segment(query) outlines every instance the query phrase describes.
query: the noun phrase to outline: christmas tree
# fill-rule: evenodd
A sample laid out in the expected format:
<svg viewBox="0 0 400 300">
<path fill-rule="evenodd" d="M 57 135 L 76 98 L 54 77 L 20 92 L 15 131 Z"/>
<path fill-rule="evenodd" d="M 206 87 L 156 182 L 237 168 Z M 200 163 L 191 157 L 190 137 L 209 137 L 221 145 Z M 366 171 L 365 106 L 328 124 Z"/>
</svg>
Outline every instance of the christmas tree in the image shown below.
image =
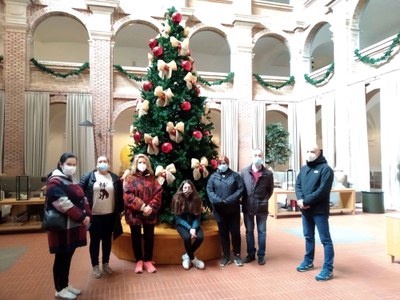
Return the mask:
<svg viewBox="0 0 400 300">
<path fill-rule="evenodd" d="M 200 96 L 200 89 L 197 83 L 197 76 L 189 45 L 189 30 L 181 26 L 182 15 L 173 7 L 167 10 L 162 32 L 150 41 L 149 66 L 142 85 L 140 102 L 137 106 L 138 113 L 131 127 L 131 135 L 135 143 L 132 149 L 133 154 L 143 153 L 149 156 L 157 178 L 163 187 L 163 203 L 160 213 L 159 222 L 164 223 L 170 223 L 174 220 L 170 210 L 171 200 L 182 180 L 189 179 L 193 181 L 203 201 L 203 206 L 208 209 L 210 205 L 206 191 L 206 185 L 209 177 L 215 170 L 217 166 L 217 146 L 213 143 L 211 132 L 213 124 L 210 120 L 208 108 L 205 103 L 206 97 Z"/>
</svg>

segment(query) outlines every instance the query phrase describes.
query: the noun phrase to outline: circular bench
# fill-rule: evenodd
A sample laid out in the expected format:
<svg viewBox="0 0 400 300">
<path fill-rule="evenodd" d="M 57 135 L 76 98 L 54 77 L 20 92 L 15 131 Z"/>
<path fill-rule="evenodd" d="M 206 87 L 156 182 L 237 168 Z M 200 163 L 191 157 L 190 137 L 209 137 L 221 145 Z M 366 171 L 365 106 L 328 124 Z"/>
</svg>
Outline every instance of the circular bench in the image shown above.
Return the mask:
<svg viewBox="0 0 400 300">
<path fill-rule="evenodd" d="M 155 227 L 154 247 L 153 260 L 156 264 L 181 264 L 182 260 L 181 256 L 185 251 L 182 239 L 175 228 L 171 228 L 168 224 L 160 224 Z M 204 261 L 221 258 L 221 250 L 217 225 L 214 220 L 202 221 L 202 228 L 204 235 L 204 240 L 201 246 L 196 252 L 196 256 L 200 259 Z M 123 234 L 112 242 L 112 251 L 119 259 L 135 261 L 132 248 L 130 228 L 125 222 L 125 220 L 122 220 L 123 230 Z"/>
</svg>

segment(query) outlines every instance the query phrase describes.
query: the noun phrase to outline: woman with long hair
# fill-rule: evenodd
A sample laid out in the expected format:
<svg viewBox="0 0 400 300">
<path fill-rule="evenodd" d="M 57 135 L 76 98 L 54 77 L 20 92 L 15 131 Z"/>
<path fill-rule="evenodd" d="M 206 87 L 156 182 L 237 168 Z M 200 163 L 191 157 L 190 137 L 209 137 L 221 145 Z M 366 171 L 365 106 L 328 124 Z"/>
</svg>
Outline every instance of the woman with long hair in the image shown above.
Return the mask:
<svg viewBox="0 0 400 300">
<path fill-rule="evenodd" d="M 203 232 L 201 228 L 201 223 L 202 201 L 192 181 L 188 180 L 184 180 L 180 185 L 172 200 L 171 207 L 172 212 L 175 214 L 176 226 L 177 230 L 184 242 L 184 246 L 186 250 L 186 253 L 182 255 L 182 267 L 187 270 L 190 269 L 191 265 L 199 269 L 204 269 L 205 266 L 203 261 L 199 260 L 194 254 L 203 242 L 204 238 Z"/>
<path fill-rule="evenodd" d="M 162 188 L 156 179 L 149 158 L 143 154 L 137 154 L 134 158 L 130 169 L 124 178 L 123 187 L 123 194 L 125 210 L 125 217 L 126 223 L 130 226 L 132 246 L 136 261 L 135 273 L 140 274 L 145 269 L 150 273 L 157 272 L 152 260 L 154 243 L 154 231 L 157 221 L 158 211 L 161 205 L 162 193 Z M 142 249 L 142 236 L 141 232 L 143 226 L 144 252 Z"/>
</svg>

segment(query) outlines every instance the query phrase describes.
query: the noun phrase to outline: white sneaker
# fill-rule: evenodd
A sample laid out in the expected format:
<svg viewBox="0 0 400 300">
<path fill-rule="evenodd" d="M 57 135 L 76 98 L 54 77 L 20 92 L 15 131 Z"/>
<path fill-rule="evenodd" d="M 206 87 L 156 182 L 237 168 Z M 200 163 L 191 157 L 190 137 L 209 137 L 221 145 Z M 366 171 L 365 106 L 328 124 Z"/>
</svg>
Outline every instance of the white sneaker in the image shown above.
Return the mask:
<svg viewBox="0 0 400 300">
<path fill-rule="evenodd" d="M 204 262 L 200 260 L 195 257 L 194 258 L 192 261 L 193 265 L 198 269 L 204 269 L 205 267 L 205 266 Z"/>
<path fill-rule="evenodd" d="M 68 291 L 76 295 L 80 295 L 82 293 L 81 289 L 76 288 L 70 285 L 67 287 L 67 289 Z"/>
<path fill-rule="evenodd" d="M 182 265 L 185 270 L 189 270 L 191 265 L 190 259 L 187 255 L 187 259 L 183 259 L 182 264 Z"/>
<path fill-rule="evenodd" d="M 189 258 L 189 257 L 187 253 L 184 253 L 182 256 L 182 260 L 190 259 Z"/>
<path fill-rule="evenodd" d="M 102 267 L 102 270 L 103 274 L 111 275 L 113 272 L 111 268 L 109 267 L 109 263 L 104 263 Z"/>
<path fill-rule="evenodd" d="M 69 300 L 73 300 L 77 298 L 77 296 L 69 291 L 68 292 L 68 288 L 65 288 L 58 292 L 56 290 L 55 297 L 59 299 Z"/>
<path fill-rule="evenodd" d="M 97 265 L 93 267 L 92 276 L 95 278 L 99 278 L 101 277 L 101 273 L 99 267 L 99 265 Z"/>
</svg>

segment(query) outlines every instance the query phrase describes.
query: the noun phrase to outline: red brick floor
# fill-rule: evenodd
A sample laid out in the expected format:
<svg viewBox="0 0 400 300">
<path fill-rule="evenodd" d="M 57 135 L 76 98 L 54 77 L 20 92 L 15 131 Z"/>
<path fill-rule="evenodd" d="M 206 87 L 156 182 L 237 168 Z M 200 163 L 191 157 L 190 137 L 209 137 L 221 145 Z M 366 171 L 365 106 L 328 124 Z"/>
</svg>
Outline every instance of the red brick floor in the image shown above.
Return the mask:
<svg viewBox="0 0 400 300">
<path fill-rule="evenodd" d="M 156 274 L 145 273 L 138 275 L 134 273 L 134 263 L 120 260 L 113 255 L 110 264 L 114 271 L 114 275 L 97 279 L 92 278 L 88 247 L 79 248 L 73 258 L 69 283 L 84 290 L 79 300 L 124 299 L 301 299 L 400 299 L 400 266 L 397 262 L 392 263 L 386 252 L 386 226 L 384 214 L 365 214 L 358 211 L 356 215 L 339 215 L 330 217 L 331 232 L 335 247 L 335 278 L 326 282 L 318 282 L 313 278 L 320 270 L 323 258 L 322 247 L 318 242 L 316 253 L 315 270 L 303 273 L 297 272 L 295 268 L 302 259 L 304 252 L 304 241 L 301 235 L 301 227 L 300 218 L 268 218 L 267 235 L 267 264 L 261 267 L 255 262 L 239 268 L 232 264 L 224 268 L 220 268 L 217 260 L 206 262 L 206 270 L 191 269 L 185 272 L 180 265 L 160 265 Z M 48 253 L 46 233 L 0 234 L 0 248 L 13 247 L 26 247 L 27 251 L 7 269 L 0 273 L 0 300 L 41 300 L 54 299 L 54 289 L 52 279 L 53 256 Z M 242 255 L 245 256 L 246 244 L 242 227 Z"/>
</svg>

